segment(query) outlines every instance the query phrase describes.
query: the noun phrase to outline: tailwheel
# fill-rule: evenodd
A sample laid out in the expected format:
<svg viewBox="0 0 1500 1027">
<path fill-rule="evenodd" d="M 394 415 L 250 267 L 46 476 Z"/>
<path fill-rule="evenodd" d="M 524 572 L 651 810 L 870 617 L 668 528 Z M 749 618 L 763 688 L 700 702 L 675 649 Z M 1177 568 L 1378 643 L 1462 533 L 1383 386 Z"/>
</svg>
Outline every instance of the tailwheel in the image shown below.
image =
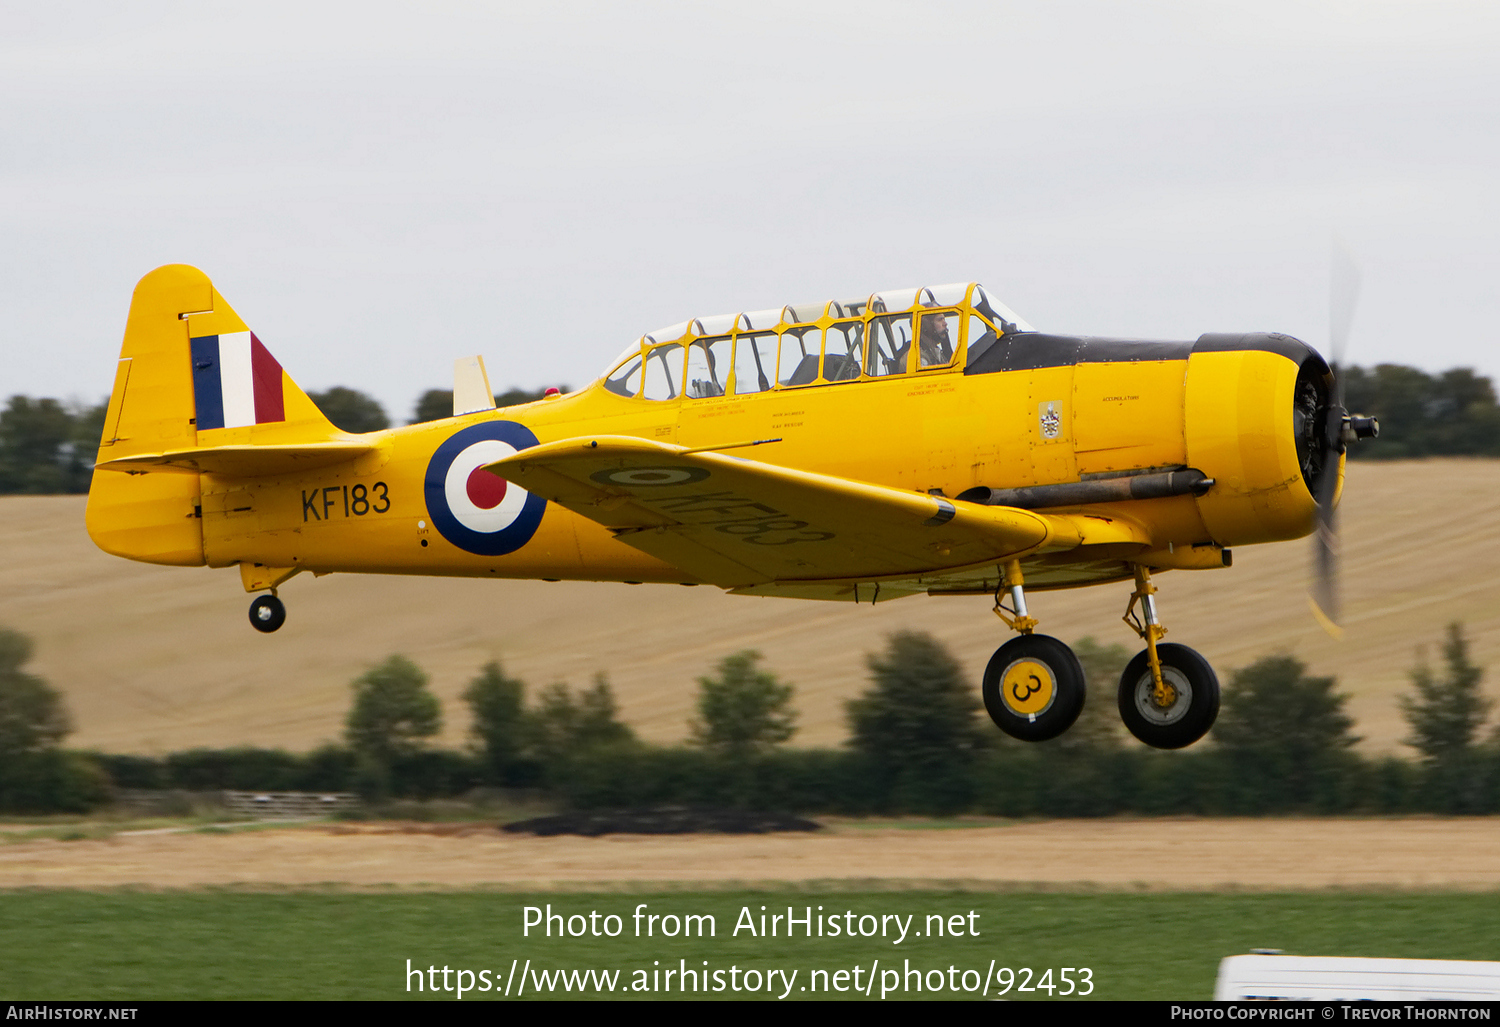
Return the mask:
<svg viewBox="0 0 1500 1027">
<path fill-rule="evenodd" d="M 1126 667 L 1119 685 L 1118 704 L 1121 717 L 1131 734 L 1145 744 L 1160 749 L 1176 749 L 1188 746 L 1202 738 L 1215 722 L 1220 704 L 1220 690 L 1216 675 L 1208 661 L 1193 649 L 1173 643 L 1157 643 L 1155 647 L 1160 669 L 1161 689 L 1157 687 L 1151 664 L 1150 647 L 1136 655 Z"/>
<path fill-rule="evenodd" d="M 1080 663 L 1070 648 L 1056 638 L 1043 635 L 1025 634 L 1002 645 L 991 658 L 984 674 L 982 692 L 987 711 L 996 725 L 1012 737 L 1028 741 L 1044 741 L 1060 735 L 1072 725 L 1082 710 L 1085 698 L 1085 676 Z"/>
<path fill-rule="evenodd" d="M 259 596 L 252 601 L 249 610 L 250 623 L 258 632 L 269 633 L 278 630 L 286 621 L 286 609 L 284 604 L 275 594 Z"/>
</svg>

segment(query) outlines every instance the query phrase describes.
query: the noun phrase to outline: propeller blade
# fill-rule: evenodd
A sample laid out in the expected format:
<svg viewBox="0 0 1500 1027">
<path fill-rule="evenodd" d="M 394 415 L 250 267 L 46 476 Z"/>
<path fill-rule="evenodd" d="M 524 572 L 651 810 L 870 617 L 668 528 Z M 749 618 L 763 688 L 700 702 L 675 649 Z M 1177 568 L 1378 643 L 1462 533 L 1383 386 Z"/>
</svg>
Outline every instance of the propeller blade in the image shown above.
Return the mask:
<svg viewBox="0 0 1500 1027">
<path fill-rule="evenodd" d="M 1336 639 L 1341 638 L 1339 590 L 1339 546 L 1335 500 L 1337 484 L 1337 462 L 1326 466 L 1319 490 L 1317 526 L 1314 535 L 1314 574 L 1312 590 L 1309 599 L 1314 616 L 1327 633 Z"/>
<path fill-rule="evenodd" d="M 1360 272 L 1347 246 L 1336 234 L 1332 240 L 1330 266 L 1330 368 L 1334 381 L 1322 431 L 1320 464 L 1322 471 L 1316 498 L 1318 506 L 1317 526 L 1314 537 L 1314 580 L 1309 602 L 1317 620 L 1332 637 L 1341 638 L 1339 588 L 1339 545 L 1335 502 L 1337 494 L 1340 461 L 1345 449 L 1342 435 L 1345 415 L 1343 381 L 1341 370 L 1350 335 L 1361 282 Z"/>
<path fill-rule="evenodd" d="M 1332 239 L 1330 265 L 1330 360 L 1335 366 L 1343 364 L 1361 285 L 1361 274 L 1347 245 L 1336 235 Z"/>
</svg>

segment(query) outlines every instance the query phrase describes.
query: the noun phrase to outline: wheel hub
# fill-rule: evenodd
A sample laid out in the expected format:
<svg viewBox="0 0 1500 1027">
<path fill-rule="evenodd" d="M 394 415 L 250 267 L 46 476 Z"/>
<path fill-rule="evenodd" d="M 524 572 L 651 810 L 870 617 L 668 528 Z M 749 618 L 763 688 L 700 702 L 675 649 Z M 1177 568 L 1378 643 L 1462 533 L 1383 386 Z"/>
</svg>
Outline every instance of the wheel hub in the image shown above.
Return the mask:
<svg viewBox="0 0 1500 1027">
<path fill-rule="evenodd" d="M 1163 664 L 1161 671 L 1166 703 L 1159 702 L 1152 674 L 1148 671 L 1138 680 L 1135 691 L 1135 705 L 1140 715 L 1152 724 L 1165 725 L 1174 723 L 1187 714 L 1192 702 L 1192 688 L 1186 676 L 1178 668 Z"/>
<path fill-rule="evenodd" d="M 1014 661 L 1006 667 L 1001 680 L 1001 698 L 1007 710 L 1017 716 L 1032 721 L 1049 709 L 1055 700 L 1057 692 L 1055 675 L 1047 664 L 1034 658 L 1027 657 Z"/>
</svg>

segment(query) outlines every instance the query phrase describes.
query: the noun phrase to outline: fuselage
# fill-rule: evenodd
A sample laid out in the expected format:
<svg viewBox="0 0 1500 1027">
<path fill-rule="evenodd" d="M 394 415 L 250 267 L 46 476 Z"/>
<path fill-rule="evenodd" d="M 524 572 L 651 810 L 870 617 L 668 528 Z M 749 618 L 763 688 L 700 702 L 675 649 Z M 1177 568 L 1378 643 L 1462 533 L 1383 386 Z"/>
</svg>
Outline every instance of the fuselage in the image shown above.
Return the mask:
<svg viewBox="0 0 1500 1027">
<path fill-rule="evenodd" d="M 171 507 L 174 541 L 152 552 L 95 531 L 100 545 L 122 556 L 174 564 L 249 565 L 314 571 L 697 583 L 696 578 L 623 542 L 600 524 L 548 502 L 523 545 L 496 556 L 453 543 L 434 519 L 436 455 L 451 438 L 476 425 L 510 421 L 542 443 L 589 436 L 630 436 L 697 449 L 777 439 L 740 452 L 748 459 L 955 499 L 994 490 L 1092 482 L 1183 468 L 1199 471 L 1213 484 L 1200 493 L 1077 504 L 1063 509 L 1131 521 L 1158 551 L 1213 549 L 1300 537 L 1312 531 L 1316 516 L 1309 442 L 1318 396 L 1326 403 L 1327 366 L 1308 346 L 1283 335 L 1209 336 L 1183 343 L 1067 337 L 1027 331 L 988 309 L 974 287 L 944 304 L 914 302 L 905 314 L 833 303 L 801 316 L 786 307 L 770 327 L 740 316 L 717 326 L 698 321 L 643 337 L 608 374 L 580 391 L 535 402 L 360 436 L 374 447 L 356 459 L 290 474 L 151 474 L 157 483 L 136 482 L 135 516 L 149 519 L 153 502 Z M 1038 560 L 1026 572 L 1036 587 L 1063 587 L 1119 578 L 1122 554 L 1083 551 Z M 880 336 L 903 317 L 907 336 L 877 365 Z M 945 315 L 943 348 L 928 347 L 928 327 Z M 666 386 L 652 380 L 654 361 L 666 367 Z"/>
</svg>

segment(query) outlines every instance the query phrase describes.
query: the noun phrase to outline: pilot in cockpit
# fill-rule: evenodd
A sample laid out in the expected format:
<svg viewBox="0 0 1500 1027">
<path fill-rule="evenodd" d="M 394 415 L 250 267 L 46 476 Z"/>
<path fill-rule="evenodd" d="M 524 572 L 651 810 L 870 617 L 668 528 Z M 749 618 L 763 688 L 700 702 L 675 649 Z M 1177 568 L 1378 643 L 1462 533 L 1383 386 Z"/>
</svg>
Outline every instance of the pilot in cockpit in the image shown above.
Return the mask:
<svg viewBox="0 0 1500 1027">
<path fill-rule="evenodd" d="M 929 313 L 921 316 L 919 343 L 919 367 L 946 366 L 952 359 L 954 350 L 946 317 L 941 313 Z"/>
</svg>

